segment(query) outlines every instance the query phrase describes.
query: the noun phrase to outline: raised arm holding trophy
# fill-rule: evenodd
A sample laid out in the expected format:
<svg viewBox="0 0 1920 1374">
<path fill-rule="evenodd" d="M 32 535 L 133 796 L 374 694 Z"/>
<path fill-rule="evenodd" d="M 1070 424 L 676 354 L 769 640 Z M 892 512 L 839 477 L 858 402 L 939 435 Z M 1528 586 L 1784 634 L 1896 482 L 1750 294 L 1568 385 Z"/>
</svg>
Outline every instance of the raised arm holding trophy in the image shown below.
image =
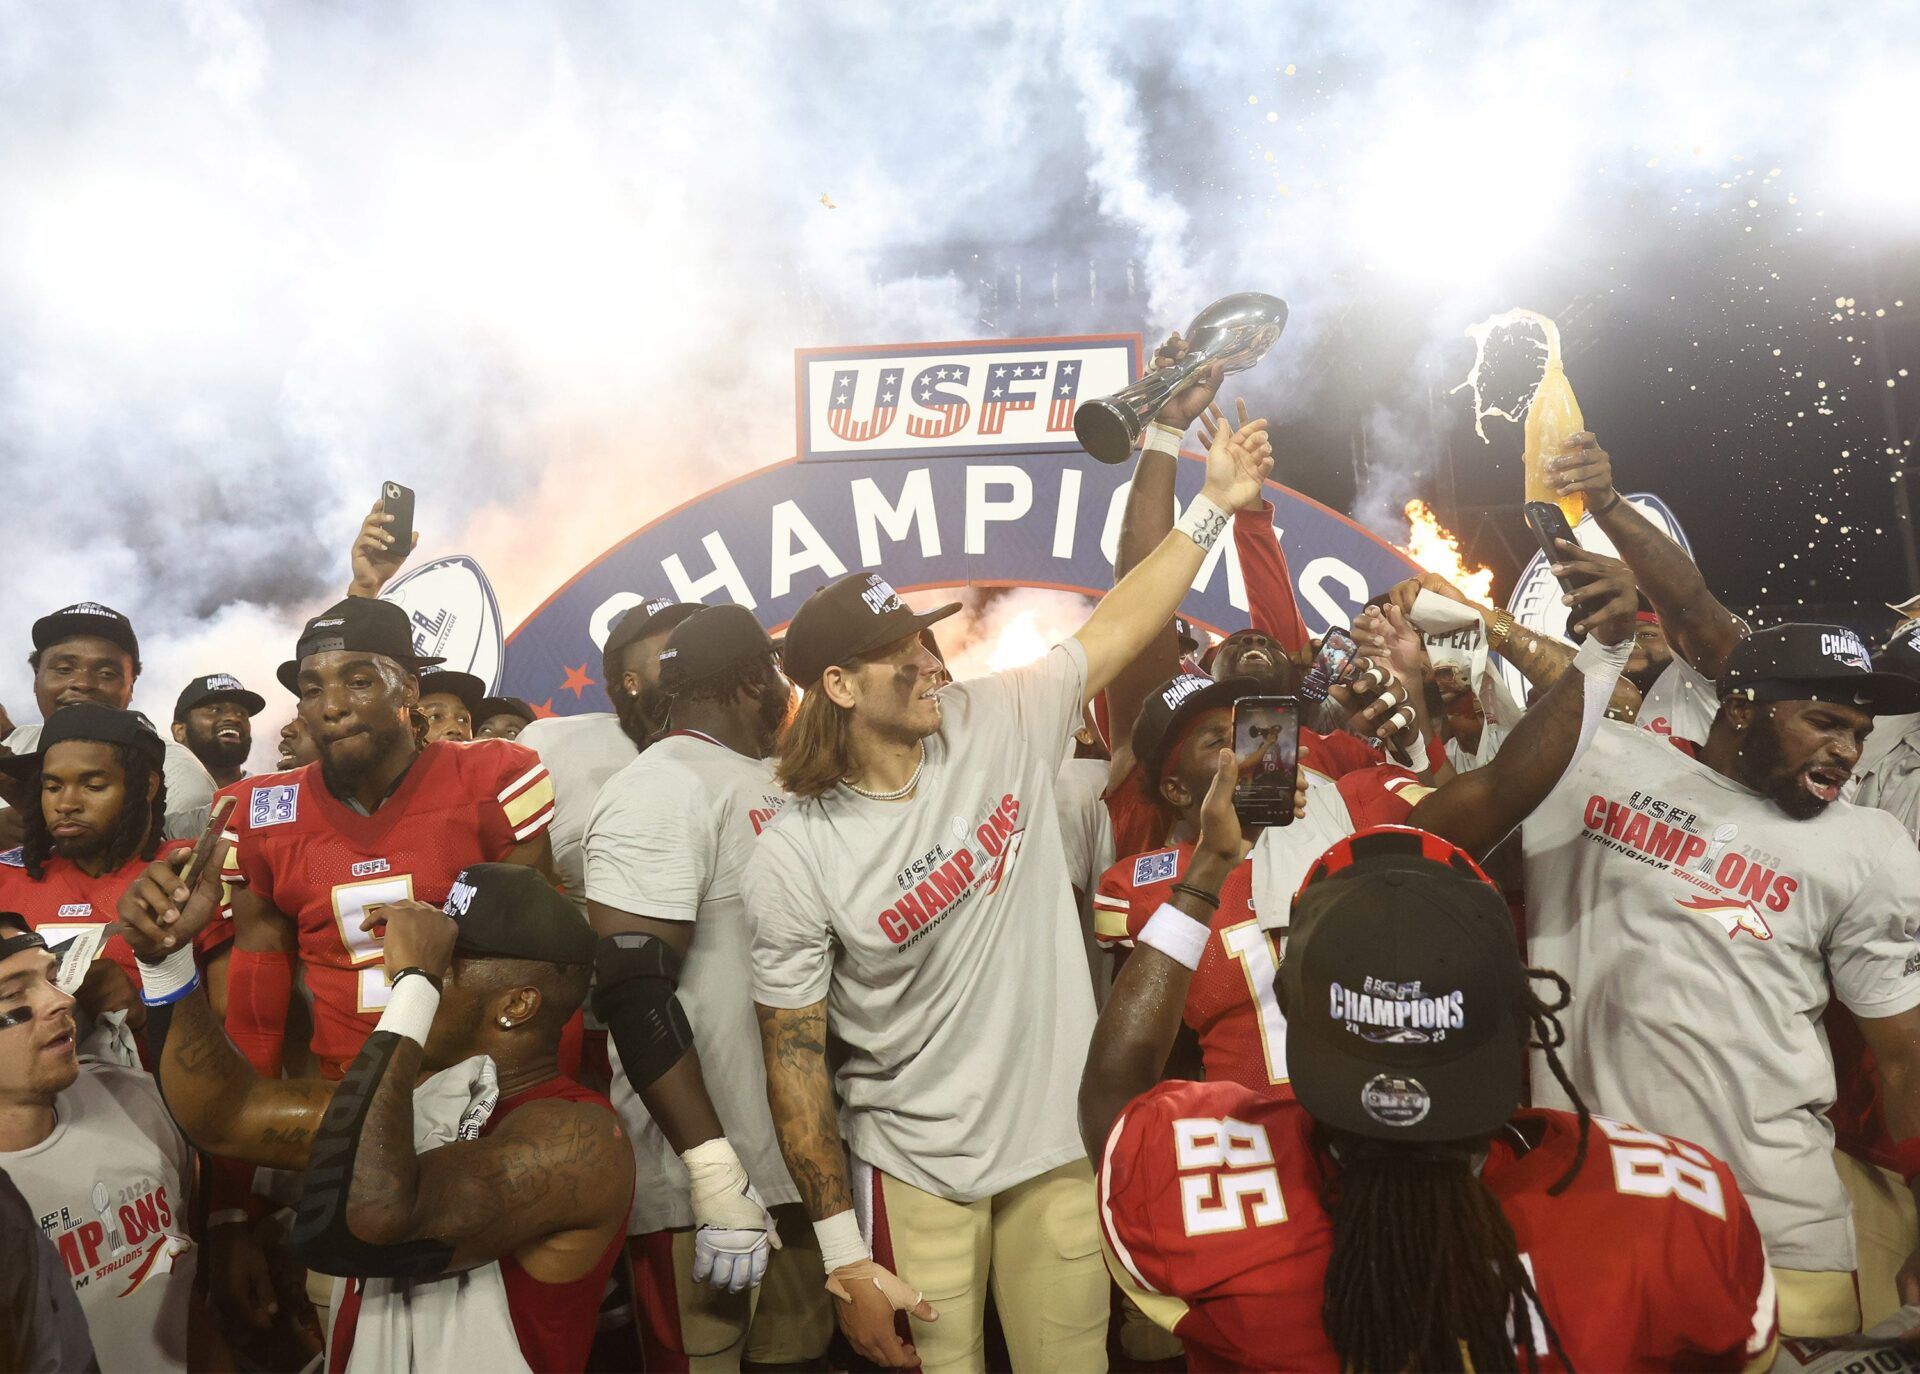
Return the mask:
<svg viewBox="0 0 1920 1374">
<path fill-rule="evenodd" d="M 1174 365 L 1155 369 L 1116 394 L 1080 404 L 1074 418 L 1076 437 L 1087 452 L 1104 463 L 1116 464 L 1127 460 L 1142 432 L 1167 399 L 1217 362 L 1226 374 L 1244 371 L 1260 361 L 1284 329 L 1288 315 L 1287 303 L 1274 296 L 1255 292 L 1236 293 L 1215 301 L 1195 317 L 1186 333 L 1188 352 Z"/>
</svg>

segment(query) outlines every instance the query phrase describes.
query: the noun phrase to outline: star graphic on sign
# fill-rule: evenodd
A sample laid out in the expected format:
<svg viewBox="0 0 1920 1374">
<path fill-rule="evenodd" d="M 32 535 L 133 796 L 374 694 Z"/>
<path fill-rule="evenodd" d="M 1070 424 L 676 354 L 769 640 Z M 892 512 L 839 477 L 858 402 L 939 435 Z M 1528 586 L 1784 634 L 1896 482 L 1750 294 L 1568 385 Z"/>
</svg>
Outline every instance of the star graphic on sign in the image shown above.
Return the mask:
<svg viewBox="0 0 1920 1374">
<path fill-rule="evenodd" d="M 1002 367 L 996 367 L 994 370 L 994 377 L 1005 377 L 1007 370 L 1004 366 Z"/>
<path fill-rule="evenodd" d="M 1003 393 L 1003 388 L 995 388 L 992 392 L 993 397 L 1000 397 Z"/>
<path fill-rule="evenodd" d="M 1065 398 L 1071 394 L 1071 389 L 1068 385 L 1063 383 L 1058 390 L 1056 394 L 1060 397 Z"/>
<path fill-rule="evenodd" d="M 577 667 L 570 667 L 566 669 L 562 690 L 571 690 L 578 700 L 586 688 L 596 683 L 587 673 L 587 665 L 583 663 Z"/>
<path fill-rule="evenodd" d="M 551 696 L 544 703 L 530 704 L 537 720 L 555 717 L 558 713 L 554 710 Z"/>
<path fill-rule="evenodd" d="M 881 394 L 880 400 L 881 404 L 891 404 L 894 398 L 892 391 L 886 391 Z"/>
<path fill-rule="evenodd" d="M 919 400 L 926 401 L 931 398 L 931 388 L 923 383 L 919 391 Z"/>
<path fill-rule="evenodd" d="M 1070 374 L 1075 371 L 1076 364 L 1069 362 L 1063 364 L 1061 368 L 1062 374 Z"/>
</svg>

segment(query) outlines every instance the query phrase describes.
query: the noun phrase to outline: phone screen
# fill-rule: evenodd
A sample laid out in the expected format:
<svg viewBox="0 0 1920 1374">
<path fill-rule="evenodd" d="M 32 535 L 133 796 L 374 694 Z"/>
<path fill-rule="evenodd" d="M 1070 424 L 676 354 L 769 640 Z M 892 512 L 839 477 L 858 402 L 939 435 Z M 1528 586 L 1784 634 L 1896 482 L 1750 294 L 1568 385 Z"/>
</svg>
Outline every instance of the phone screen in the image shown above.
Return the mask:
<svg viewBox="0 0 1920 1374">
<path fill-rule="evenodd" d="M 1347 631 L 1339 627 L 1330 627 L 1324 637 L 1315 659 L 1298 687 L 1298 696 L 1306 701 L 1317 702 L 1324 700 L 1330 687 L 1347 680 L 1358 651 L 1358 644 Z"/>
<path fill-rule="evenodd" d="M 1234 744 L 1238 773 L 1233 797 L 1235 809 L 1243 824 L 1262 826 L 1283 826 L 1292 823 L 1297 772 L 1299 739 L 1298 704 L 1293 697 L 1257 696 L 1240 699 L 1233 708 Z"/>
</svg>

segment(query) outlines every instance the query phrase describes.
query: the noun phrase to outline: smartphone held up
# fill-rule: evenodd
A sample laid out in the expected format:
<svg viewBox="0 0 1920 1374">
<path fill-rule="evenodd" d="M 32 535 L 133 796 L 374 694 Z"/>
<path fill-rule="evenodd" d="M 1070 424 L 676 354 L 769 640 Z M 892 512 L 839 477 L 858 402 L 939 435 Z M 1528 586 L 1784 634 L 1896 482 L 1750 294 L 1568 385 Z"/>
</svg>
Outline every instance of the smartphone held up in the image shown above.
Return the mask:
<svg viewBox="0 0 1920 1374">
<path fill-rule="evenodd" d="M 1300 721 L 1297 699 L 1284 696 L 1250 696 L 1236 701 L 1233 711 L 1233 730 L 1237 775 L 1233 796 L 1235 811 L 1243 825 L 1264 827 L 1289 825 L 1293 819 L 1298 763 Z"/>
</svg>

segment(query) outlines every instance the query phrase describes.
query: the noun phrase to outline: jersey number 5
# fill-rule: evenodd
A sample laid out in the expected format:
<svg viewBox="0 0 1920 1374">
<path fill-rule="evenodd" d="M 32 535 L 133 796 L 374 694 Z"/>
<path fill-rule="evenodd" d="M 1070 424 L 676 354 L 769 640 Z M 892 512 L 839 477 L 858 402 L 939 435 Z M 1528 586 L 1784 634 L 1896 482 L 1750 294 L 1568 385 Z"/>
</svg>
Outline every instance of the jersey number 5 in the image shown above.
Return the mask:
<svg viewBox="0 0 1920 1374">
<path fill-rule="evenodd" d="M 1266 1128 L 1231 1118 L 1187 1118 L 1173 1122 L 1184 1228 L 1190 1237 L 1277 1224 L 1288 1220 Z"/>
<path fill-rule="evenodd" d="M 367 912 L 373 907 L 411 899 L 413 895 L 411 874 L 402 874 L 394 877 L 337 885 L 332 890 L 331 897 L 340 939 L 351 962 L 358 968 L 358 1010 L 364 1013 L 379 1012 L 387 1006 L 391 991 L 383 964 L 383 946 L 380 936 L 361 928 Z"/>
</svg>

